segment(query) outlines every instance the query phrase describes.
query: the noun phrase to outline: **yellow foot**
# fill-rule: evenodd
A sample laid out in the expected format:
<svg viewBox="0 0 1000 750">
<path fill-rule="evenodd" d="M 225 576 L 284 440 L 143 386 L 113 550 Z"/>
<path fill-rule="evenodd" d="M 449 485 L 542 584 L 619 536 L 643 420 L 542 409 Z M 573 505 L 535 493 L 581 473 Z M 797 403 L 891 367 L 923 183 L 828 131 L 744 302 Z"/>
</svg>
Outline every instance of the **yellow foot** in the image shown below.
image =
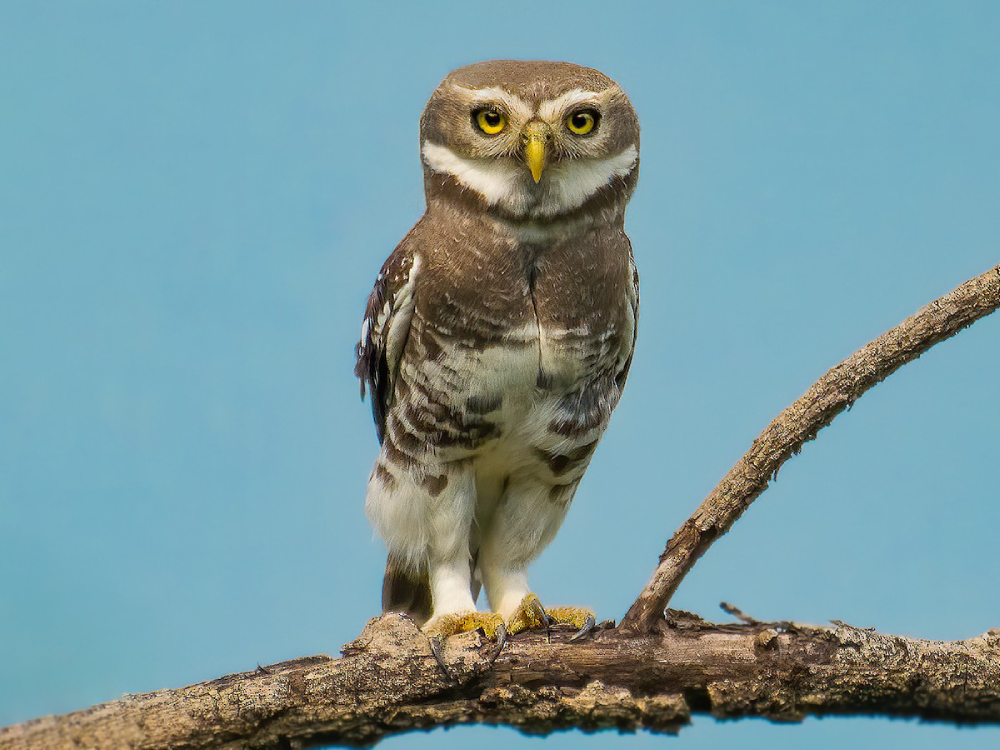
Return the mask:
<svg viewBox="0 0 1000 750">
<path fill-rule="evenodd" d="M 571 625 L 579 631 L 573 638 L 580 637 L 594 628 L 595 622 L 595 616 L 593 611 L 584 607 L 566 606 L 543 608 L 537 596 L 532 593 L 528 593 L 506 623 L 508 634 L 513 635 L 526 630 L 544 628 L 554 625 L 562 624 Z"/>
<path fill-rule="evenodd" d="M 460 613 L 440 615 L 432 618 L 423 627 L 431 651 L 438 665 L 446 678 L 453 682 L 460 681 L 452 671 L 445 658 L 444 641 L 449 636 L 472 631 L 481 630 L 488 639 L 496 643 L 495 652 L 489 660 L 491 666 L 507 644 L 507 633 L 502 617 L 497 613 L 469 611 Z"/>
<path fill-rule="evenodd" d="M 424 632 L 429 636 L 442 638 L 464 632 L 470 632 L 478 629 L 482 630 L 487 638 L 494 641 L 498 640 L 504 627 L 503 617 L 495 613 L 470 611 L 461 613 L 440 615 L 431 619 L 423 628 Z"/>
</svg>

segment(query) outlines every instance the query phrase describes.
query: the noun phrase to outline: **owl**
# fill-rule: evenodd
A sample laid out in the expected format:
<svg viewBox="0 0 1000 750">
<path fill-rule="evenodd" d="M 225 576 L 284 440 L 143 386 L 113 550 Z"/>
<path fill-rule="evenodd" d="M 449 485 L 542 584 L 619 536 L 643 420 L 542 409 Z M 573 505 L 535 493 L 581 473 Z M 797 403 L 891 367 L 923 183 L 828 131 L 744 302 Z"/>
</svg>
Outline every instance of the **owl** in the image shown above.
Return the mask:
<svg viewBox="0 0 1000 750">
<path fill-rule="evenodd" d="M 389 548 L 382 593 L 383 610 L 407 613 L 429 632 L 440 636 L 480 628 L 489 634 L 512 632 L 552 622 L 592 623 L 592 612 L 578 607 L 543 607 L 528 585 L 527 566 L 551 542 L 563 520 L 625 385 L 637 336 L 638 278 L 623 216 L 638 179 L 639 121 L 624 91 L 602 72 L 570 63 L 539 61 L 489 61 L 462 67 L 449 74 L 434 91 L 419 121 L 427 210 L 382 266 L 367 305 L 356 359 L 363 399 L 368 389 L 381 450 L 367 485 L 366 514 Z M 484 588 L 489 610 L 477 612 L 476 599 Z"/>
</svg>

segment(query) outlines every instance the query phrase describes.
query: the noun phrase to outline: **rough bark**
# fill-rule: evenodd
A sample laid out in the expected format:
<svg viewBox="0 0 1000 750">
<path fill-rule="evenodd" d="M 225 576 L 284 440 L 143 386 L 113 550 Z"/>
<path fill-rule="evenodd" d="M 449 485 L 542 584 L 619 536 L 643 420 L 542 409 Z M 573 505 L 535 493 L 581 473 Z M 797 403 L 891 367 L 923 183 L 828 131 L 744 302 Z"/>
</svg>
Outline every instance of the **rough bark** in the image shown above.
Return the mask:
<svg viewBox="0 0 1000 750">
<path fill-rule="evenodd" d="M 0 747 L 9 750 L 76 748 L 300 748 L 326 743 L 366 745 L 392 733 L 472 722 L 511 725 L 533 734 L 565 728 L 676 731 L 696 712 L 722 717 L 756 716 L 795 722 L 810 714 L 852 714 L 908 716 L 965 723 L 1000 722 L 1000 629 L 966 641 L 938 642 L 882 634 L 841 624 L 832 629 L 777 622 L 714 625 L 686 613 L 671 612 L 651 633 L 631 633 L 607 628 L 587 640 L 570 643 L 566 632 L 522 634 L 502 649 L 472 633 L 450 639 L 444 655 L 447 671 L 435 660 L 425 635 L 405 617 L 390 614 L 371 621 L 359 638 L 345 647 L 340 660 L 322 656 L 301 659 L 174 690 L 135 695 L 61 717 L 46 717 L 0 730 Z"/>
<path fill-rule="evenodd" d="M 680 583 L 696 562 L 718 538 L 722 536 L 768 486 L 784 462 L 797 453 L 840 413 L 849 407 L 867 391 L 904 365 L 916 359 L 934 345 L 952 336 L 1000 307 L 1000 269 L 998 265 L 927 305 L 897 326 L 877 338 L 830 370 L 773 420 L 691 516 L 670 539 L 649 582 L 624 617 L 620 627 L 637 631 L 653 628 Z"/>
</svg>

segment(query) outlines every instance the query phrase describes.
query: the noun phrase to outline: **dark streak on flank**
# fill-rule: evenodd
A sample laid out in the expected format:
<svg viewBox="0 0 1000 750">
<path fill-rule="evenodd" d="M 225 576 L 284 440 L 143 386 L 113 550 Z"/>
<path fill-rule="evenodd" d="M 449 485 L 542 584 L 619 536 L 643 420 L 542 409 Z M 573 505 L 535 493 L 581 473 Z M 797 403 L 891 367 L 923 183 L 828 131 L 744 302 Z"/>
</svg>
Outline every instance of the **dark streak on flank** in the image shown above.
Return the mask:
<svg viewBox="0 0 1000 750">
<path fill-rule="evenodd" d="M 484 415 L 496 411 L 502 406 L 503 401 L 501 396 L 497 395 L 483 395 L 481 396 L 470 396 L 466 401 L 466 408 L 471 414 Z"/>
<path fill-rule="evenodd" d="M 554 476 L 559 476 L 589 460 L 597 446 L 598 441 L 595 440 L 576 449 L 566 454 L 553 453 L 539 448 L 535 449 L 537 454 L 548 466 Z"/>
<path fill-rule="evenodd" d="M 402 451 L 396 446 L 391 433 L 387 433 L 385 440 L 383 450 L 388 461 L 404 469 L 410 469 L 416 465 L 415 459 Z"/>
<path fill-rule="evenodd" d="M 387 490 L 391 491 L 395 489 L 396 483 L 396 479 L 381 463 L 377 463 L 374 470 L 374 475 L 383 485 Z"/>
<path fill-rule="evenodd" d="M 448 476 L 445 474 L 441 475 L 429 475 L 424 478 L 421 483 L 422 487 L 433 497 L 438 497 L 447 486 L 448 482 Z"/>
<path fill-rule="evenodd" d="M 425 332 L 420 340 L 423 346 L 424 352 L 424 356 L 428 359 L 434 361 L 438 361 L 442 359 L 443 355 L 443 349 L 433 334 Z"/>
<path fill-rule="evenodd" d="M 415 454 L 423 447 L 424 443 L 416 436 L 404 429 L 392 432 L 394 439 L 402 450 L 409 452 L 407 453 Z"/>
</svg>

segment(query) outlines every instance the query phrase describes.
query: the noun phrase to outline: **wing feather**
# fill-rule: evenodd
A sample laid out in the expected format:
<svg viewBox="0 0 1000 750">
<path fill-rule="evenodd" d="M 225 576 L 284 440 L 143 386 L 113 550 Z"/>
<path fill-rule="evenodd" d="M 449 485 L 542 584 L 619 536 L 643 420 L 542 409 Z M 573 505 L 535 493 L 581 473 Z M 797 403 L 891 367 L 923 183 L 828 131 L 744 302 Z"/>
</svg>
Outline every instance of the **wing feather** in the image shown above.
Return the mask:
<svg viewBox="0 0 1000 750">
<path fill-rule="evenodd" d="M 355 373 L 359 379 L 362 399 L 369 390 L 374 423 L 380 444 L 384 438 L 387 412 L 392 403 L 396 378 L 409 333 L 415 306 L 415 286 L 420 263 L 419 257 L 407 252 L 401 245 L 387 260 L 377 278 L 368 302 L 358 345 Z"/>
<path fill-rule="evenodd" d="M 620 388 L 624 387 L 631 365 L 634 353 L 638 330 L 639 308 L 639 276 L 630 245 L 629 250 L 629 256 L 630 281 L 626 288 L 627 309 L 630 314 L 631 334 L 625 341 L 620 356 L 615 378 Z"/>
</svg>

